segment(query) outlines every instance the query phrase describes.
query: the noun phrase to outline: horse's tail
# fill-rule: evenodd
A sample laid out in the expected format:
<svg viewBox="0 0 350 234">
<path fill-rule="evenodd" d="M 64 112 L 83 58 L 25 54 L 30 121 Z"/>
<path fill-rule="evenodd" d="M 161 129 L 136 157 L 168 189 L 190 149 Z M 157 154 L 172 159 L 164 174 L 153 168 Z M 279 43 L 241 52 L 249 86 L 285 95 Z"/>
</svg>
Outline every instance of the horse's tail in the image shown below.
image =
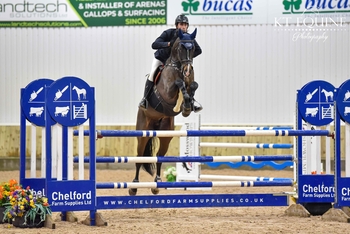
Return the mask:
<svg viewBox="0 0 350 234">
<path fill-rule="evenodd" d="M 144 150 L 143 155 L 144 156 L 148 157 L 152 157 L 153 155 L 153 150 L 154 146 L 153 141 L 156 139 L 154 138 L 150 138 L 147 143 Z M 155 163 L 143 163 L 142 166 L 143 169 L 152 176 L 154 176 L 155 170 Z"/>
</svg>

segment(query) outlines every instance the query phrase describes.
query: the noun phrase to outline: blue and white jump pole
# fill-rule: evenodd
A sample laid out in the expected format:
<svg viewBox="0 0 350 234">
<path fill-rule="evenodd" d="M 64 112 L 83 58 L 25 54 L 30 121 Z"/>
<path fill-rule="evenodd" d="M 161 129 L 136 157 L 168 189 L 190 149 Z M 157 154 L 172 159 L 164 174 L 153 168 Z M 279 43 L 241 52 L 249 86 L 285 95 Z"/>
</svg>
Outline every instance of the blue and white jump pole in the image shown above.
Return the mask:
<svg viewBox="0 0 350 234">
<path fill-rule="evenodd" d="M 228 137 L 239 136 L 317 136 L 331 136 L 334 134 L 328 130 L 316 130 L 318 131 L 310 130 L 267 130 L 263 131 L 257 130 L 196 130 L 174 131 L 152 130 L 130 130 L 132 131 L 124 130 L 101 130 L 97 131 L 97 138 L 110 137 L 184 137 L 188 136 L 197 137 L 224 136 Z M 90 136 L 90 131 L 85 129 L 84 134 L 86 136 Z M 73 135 L 77 136 L 79 132 L 75 130 Z"/>
</svg>

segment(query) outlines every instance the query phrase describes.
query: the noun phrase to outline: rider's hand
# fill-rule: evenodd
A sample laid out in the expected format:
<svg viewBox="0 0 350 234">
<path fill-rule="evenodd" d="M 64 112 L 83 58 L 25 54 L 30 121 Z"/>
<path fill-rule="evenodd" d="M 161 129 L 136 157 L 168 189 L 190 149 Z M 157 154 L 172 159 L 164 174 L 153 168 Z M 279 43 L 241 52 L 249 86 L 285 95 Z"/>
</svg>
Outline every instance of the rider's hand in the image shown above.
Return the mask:
<svg viewBox="0 0 350 234">
<path fill-rule="evenodd" d="M 178 29 L 176 29 L 176 30 L 173 37 L 169 43 L 169 46 L 172 47 L 178 37 Z"/>
<path fill-rule="evenodd" d="M 169 46 L 172 47 L 175 42 L 177 38 L 175 37 L 169 42 Z"/>
</svg>

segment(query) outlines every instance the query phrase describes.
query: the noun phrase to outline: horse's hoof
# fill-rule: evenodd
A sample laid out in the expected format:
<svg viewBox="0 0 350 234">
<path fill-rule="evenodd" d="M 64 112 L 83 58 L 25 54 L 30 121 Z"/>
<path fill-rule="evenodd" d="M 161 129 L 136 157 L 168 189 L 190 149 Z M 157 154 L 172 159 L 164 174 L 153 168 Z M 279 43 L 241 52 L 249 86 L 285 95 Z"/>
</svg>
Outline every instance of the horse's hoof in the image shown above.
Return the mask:
<svg viewBox="0 0 350 234">
<path fill-rule="evenodd" d="M 190 115 L 191 111 L 191 109 L 186 109 L 182 112 L 182 116 L 184 117 L 188 117 Z"/>
<path fill-rule="evenodd" d="M 156 195 L 159 194 L 159 189 L 157 188 L 152 188 L 151 190 L 152 194 Z"/>
<path fill-rule="evenodd" d="M 137 189 L 129 189 L 129 195 L 131 196 L 135 196 L 137 193 Z"/>
</svg>

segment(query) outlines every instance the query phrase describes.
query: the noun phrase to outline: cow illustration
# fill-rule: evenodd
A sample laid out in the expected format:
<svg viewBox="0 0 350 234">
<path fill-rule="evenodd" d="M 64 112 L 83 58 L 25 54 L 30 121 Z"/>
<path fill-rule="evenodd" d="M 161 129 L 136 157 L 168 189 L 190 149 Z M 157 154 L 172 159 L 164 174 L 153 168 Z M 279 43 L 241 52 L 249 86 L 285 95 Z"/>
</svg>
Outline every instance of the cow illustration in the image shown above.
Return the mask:
<svg viewBox="0 0 350 234">
<path fill-rule="evenodd" d="M 68 107 L 70 106 L 65 106 L 67 107 L 56 107 L 55 112 L 55 116 L 59 116 L 60 113 L 62 118 L 63 117 L 67 116 L 68 113 L 70 108 Z"/>
<path fill-rule="evenodd" d="M 32 116 L 35 114 L 36 117 L 41 117 L 42 112 L 43 114 L 44 108 L 45 107 L 30 107 L 30 110 L 29 115 Z"/>
<path fill-rule="evenodd" d="M 344 114 L 344 116 L 348 116 L 346 115 L 350 113 L 350 107 L 345 107 Z"/>
<path fill-rule="evenodd" d="M 306 112 L 305 113 L 306 117 L 311 114 L 311 117 L 315 117 L 317 115 L 318 111 L 318 107 L 314 107 L 316 108 L 306 108 Z"/>
</svg>

